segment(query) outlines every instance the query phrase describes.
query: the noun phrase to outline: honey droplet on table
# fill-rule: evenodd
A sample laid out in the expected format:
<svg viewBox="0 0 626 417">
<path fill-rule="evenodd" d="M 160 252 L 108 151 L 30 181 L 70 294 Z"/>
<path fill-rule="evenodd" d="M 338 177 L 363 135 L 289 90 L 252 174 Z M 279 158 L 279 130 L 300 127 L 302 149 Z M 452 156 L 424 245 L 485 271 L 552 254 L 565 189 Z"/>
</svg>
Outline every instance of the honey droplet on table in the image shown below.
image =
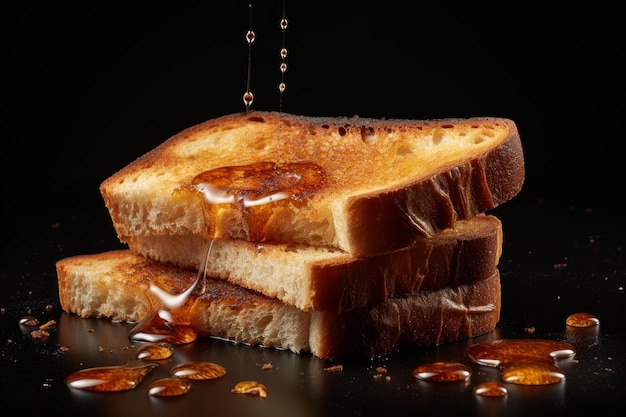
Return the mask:
<svg viewBox="0 0 626 417">
<path fill-rule="evenodd" d="M 259 382 L 255 381 L 243 381 L 236 384 L 231 390 L 231 393 L 252 395 L 256 395 L 262 398 L 266 398 L 268 394 L 267 389 L 265 385 Z"/>
<path fill-rule="evenodd" d="M 554 363 L 555 359 L 569 358 L 575 355 L 575 347 L 565 342 L 551 340 L 531 339 L 519 339 L 515 340 L 504 339 L 472 345 L 466 351 L 466 356 L 476 364 L 500 368 L 501 378 L 507 382 L 522 385 L 541 385 L 557 383 L 565 380 L 565 375 Z"/>
<path fill-rule="evenodd" d="M 173 348 L 164 344 L 152 343 L 147 344 L 143 345 L 137 350 L 135 358 L 143 360 L 161 360 L 169 358 L 173 355 Z"/>
<path fill-rule="evenodd" d="M 501 339 L 494 341 L 476 344 L 469 347 L 466 351 L 466 356 L 475 363 L 492 367 L 496 367 L 510 363 L 514 363 L 525 362 L 531 360 L 552 362 L 556 359 L 570 357 L 575 355 L 575 348 L 571 345 L 565 342 L 551 340 L 533 339 Z"/>
<path fill-rule="evenodd" d="M 104 392 L 107 391 L 118 391 L 134 389 L 148 373 L 159 365 L 152 363 L 134 361 L 123 365 L 88 368 L 74 372 L 67 377 L 65 381 L 69 387 L 83 390 Z"/>
<path fill-rule="evenodd" d="M 547 362 L 535 361 L 536 362 L 514 363 L 501 366 L 501 378 L 506 382 L 521 385 L 544 385 L 557 383 L 565 380 L 565 375 L 562 370 L 555 365 Z"/>
<path fill-rule="evenodd" d="M 567 317 L 566 321 L 566 325 L 573 327 L 583 327 L 583 328 L 596 326 L 600 324 L 599 318 L 590 313 L 581 312 L 575 313 Z"/>
<path fill-rule="evenodd" d="M 413 370 L 413 376 L 426 381 L 441 382 L 452 382 L 467 381 L 471 375 L 471 370 L 466 365 L 455 362 L 434 362 L 425 364 L 419 366 Z"/>
<path fill-rule="evenodd" d="M 173 376 L 194 380 L 207 380 L 220 378 L 226 375 L 226 369 L 218 364 L 210 362 L 187 362 L 175 366 L 170 370 L 170 374 Z"/>
<path fill-rule="evenodd" d="M 502 397 L 507 396 L 508 392 L 506 388 L 503 384 L 493 381 L 489 381 L 478 384 L 473 391 L 475 395 L 487 397 Z"/>
<path fill-rule="evenodd" d="M 33 327 L 39 325 L 39 321 L 36 317 L 29 315 L 28 315 L 21 318 L 20 317 L 19 324 L 31 327 Z"/>
<path fill-rule="evenodd" d="M 162 378 L 151 383 L 148 388 L 148 394 L 157 397 L 165 397 L 180 396 L 188 393 L 191 389 L 191 382 L 187 379 L 170 377 L 172 378 Z"/>
</svg>

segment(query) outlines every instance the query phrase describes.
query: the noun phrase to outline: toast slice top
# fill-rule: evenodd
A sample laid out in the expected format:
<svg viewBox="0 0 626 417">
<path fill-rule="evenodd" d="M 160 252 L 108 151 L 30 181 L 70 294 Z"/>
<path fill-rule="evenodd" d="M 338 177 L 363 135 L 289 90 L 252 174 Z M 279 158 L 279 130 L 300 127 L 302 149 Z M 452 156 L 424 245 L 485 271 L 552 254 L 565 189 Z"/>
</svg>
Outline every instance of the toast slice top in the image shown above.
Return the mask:
<svg viewBox="0 0 626 417">
<path fill-rule="evenodd" d="M 209 279 L 204 294 L 192 293 L 185 303 L 170 311 L 173 323 L 191 326 L 200 336 L 213 337 L 251 345 L 290 350 L 297 353 L 309 352 L 323 359 L 362 360 L 383 356 L 398 350 L 432 345 L 472 337 L 493 330 L 499 320 L 501 301 L 499 272 L 497 268 L 489 278 L 477 282 L 434 290 L 423 290 L 409 296 L 392 298 L 372 307 L 355 309 L 347 312 L 305 312 L 293 306 L 222 280 Z M 56 263 L 61 305 L 64 311 L 84 318 L 89 317 L 107 318 L 122 322 L 139 322 L 154 313 L 160 307 L 159 300 L 149 289 L 151 283 L 173 294 L 178 294 L 186 290 L 196 279 L 197 272 L 148 259 L 127 250 L 118 250 L 102 253 L 69 257 Z"/>
<path fill-rule="evenodd" d="M 492 117 L 419 121 L 386 119 L 313 117 L 274 112 L 254 112 L 229 114 L 183 130 L 103 181 L 100 190 L 120 240 L 126 244 L 133 236 L 194 234 L 262 242 L 291 243 L 338 248 L 356 257 L 403 247 L 418 238 L 427 237 L 454 224 L 456 220 L 482 213 L 510 199 L 521 190 L 525 174 L 522 148 L 516 125 L 510 119 Z"/>
<path fill-rule="evenodd" d="M 210 245 L 210 251 L 206 271 L 209 275 L 259 292 L 307 311 L 346 311 L 379 303 L 391 298 L 426 289 L 430 290 L 474 282 L 490 277 L 497 266 L 501 255 L 503 237 L 502 224 L 496 216 L 479 214 L 468 220 L 460 220 L 452 227 L 435 234 L 430 238 L 416 240 L 412 245 L 393 251 L 362 257 L 352 257 L 345 252 L 309 246 L 297 246 L 282 244 L 260 244 L 240 240 L 218 239 L 211 244 L 198 235 L 144 236 L 132 238 L 130 246 L 135 252 L 153 259 L 199 270 L 199 263 Z"/>
</svg>

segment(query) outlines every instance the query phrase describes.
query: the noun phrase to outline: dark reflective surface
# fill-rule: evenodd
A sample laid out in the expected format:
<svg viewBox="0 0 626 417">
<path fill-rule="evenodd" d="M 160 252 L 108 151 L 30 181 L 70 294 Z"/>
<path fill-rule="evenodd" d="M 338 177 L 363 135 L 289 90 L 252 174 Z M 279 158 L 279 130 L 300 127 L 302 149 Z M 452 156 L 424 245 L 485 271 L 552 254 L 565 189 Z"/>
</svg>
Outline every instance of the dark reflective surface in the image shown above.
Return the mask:
<svg viewBox="0 0 626 417">
<path fill-rule="evenodd" d="M 98 366 L 123 364 L 135 356 L 137 348 L 127 338 L 132 325 L 93 319 L 81 319 L 61 311 L 55 286 L 54 261 L 75 251 L 82 252 L 81 241 L 91 250 L 104 250 L 117 245 L 107 222 L 97 222 L 101 210 L 96 206 L 56 225 L 34 232 L 30 248 L 13 257 L 3 257 L 1 308 L 2 376 L 2 400 L 25 405 L 25 413 L 34 415 L 55 411 L 70 415 L 169 415 L 202 415 L 208 410 L 221 416 L 250 415 L 297 415 L 301 416 L 374 415 L 386 412 L 423 412 L 438 416 L 461 412 L 470 415 L 527 415 L 540 412 L 559 416 L 619 404 L 626 393 L 624 382 L 626 339 L 621 309 L 626 283 L 623 249 L 623 221 L 619 221 L 613 205 L 587 199 L 583 205 L 576 202 L 576 197 L 544 200 L 526 190 L 520 196 L 493 212 L 503 220 L 505 240 L 501 264 L 503 295 L 502 319 L 494 332 L 471 340 L 396 354 L 366 363 L 332 363 L 307 355 L 239 345 L 204 338 L 188 345 L 178 346 L 170 359 L 163 361 L 132 391 L 109 393 L 84 392 L 66 387 L 63 379 L 75 370 Z M 577 347 L 576 357 L 556 362 L 566 374 L 566 382 L 545 386 L 518 386 L 507 383 L 508 395 L 503 398 L 479 398 L 471 392 L 480 381 L 499 380 L 497 370 L 469 364 L 462 354 L 469 344 L 500 338 L 533 338 L 563 340 Z M 152 398 L 146 392 L 150 382 L 169 375 L 169 370 L 176 364 L 192 360 L 215 362 L 227 368 L 227 375 L 219 380 L 193 382 L 190 394 L 173 398 Z M 414 367 L 436 360 L 463 361 L 474 370 L 468 383 L 428 383 L 412 377 Z M 32 339 L 29 328 L 19 324 L 19 319 L 30 313 L 44 323 L 51 319 L 58 321 L 47 340 Z M 257 380 L 268 388 L 268 398 L 232 394 L 230 390 L 242 380 Z M 574 312 L 591 312 L 600 318 L 600 326 L 593 328 L 568 328 L 564 320 Z M 388 379 L 376 377 L 377 367 L 385 367 Z M 332 372 L 324 369 L 337 364 L 343 365 L 343 372 Z M 94 242 L 84 236 L 87 229 L 102 241 Z M 272 369 L 262 369 L 262 364 L 272 364 Z"/>
<path fill-rule="evenodd" d="M 621 102 L 623 98 L 622 14 L 599 2 L 561 7 L 549 2 L 502 2 L 497 7 L 479 2 L 387 2 L 382 6 L 353 1 L 286 2 L 289 22 L 286 41 L 289 50 L 283 111 L 316 116 L 353 116 L 388 118 L 429 118 L 482 116 L 508 116 L 518 124 L 527 162 L 527 180 L 522 194 L 492 213 L 502 218 L 505 236 L 502 260 L 502 316 L 497 331 L 477 339 L 396 354 L 370 363 L 343 363 L 343 372 L 323 371 L 332 364 L 312 357 L 203 339 L 179 348 L 132 392 L 98 393 L 70 390 L 62 381 L 73 371 L 87 367 L 122 364 L 134 355 L 127 336 L 131 325 L 80 319 L 60 311 L 54 263 L 62 257 L 120 248 L 97 188 L 101 181 L 172 134 L 207 119 L 244 110 L 247 46 L 243 37 L 248 25 L 246 2 L 224 2 L 217 10 L 212 2 L 152 2 L 148 8 L 137 3 L 93 2 L 31 2 L 16 2 L 12 10 L 2 15 L 7 75 L 1 158 L 2 178 L 0 288 L 0 404 L 18 415 L 141 416 L 145 415 L 286 416 L 471 415 L 618 415 L 626 397 L 626 368 L 624 232 L 622 155 L 614 145 L 623 142 Z M 567 375 L 564 383 L 539 387 L 511 386 L 505 398 L 475 398 L 471 390 L 480 382 L 498 378 L 497 370 L 474 367 L 469 384 L 430 384 L 413 378 L 412 370 L 423 363 L 438 360 L 460 361 L 469 343 L 503 337 L 562 339 L 578 348 L 574 360 L 558 362 Z M 281 1 L 256 3 L 252 90 L 255 110 L 278 110 L 278 96 Z M 167 375 L 172 365 L 189 360 L 213 361 L 225 367 L 229 374 L 219 380 L 194 382 L 189 395 L 173 398 L 149 398 L 148 383 Z M 47 340 L 34 340 L 18 320 L 25 315 L 58 322 Z M 255 379 L 269 388 L 266 399 L 229 393 L 237 381 Z M 566 329 L 565 318 L 576 312 L 594 313 L 601 321 L 598 329 Z M 386 368 L 390 379 L 376 378 L 378 365 Z"/>
</svg>

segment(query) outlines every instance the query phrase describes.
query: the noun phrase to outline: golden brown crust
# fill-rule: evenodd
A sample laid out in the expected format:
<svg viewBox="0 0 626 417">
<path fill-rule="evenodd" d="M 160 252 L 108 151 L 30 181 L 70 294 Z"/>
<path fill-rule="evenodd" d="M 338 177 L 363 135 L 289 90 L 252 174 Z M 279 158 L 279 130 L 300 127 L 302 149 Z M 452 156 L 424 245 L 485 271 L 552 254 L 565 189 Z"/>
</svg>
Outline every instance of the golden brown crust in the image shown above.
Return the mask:
<svg viewBox="0 0 626 417">
<path fill-rule="evenodd" d="M 426 121 L 355 118 L 319 118 L 269 112 L 253 112 L 224 116 L 186 129 L 130 164 L 103 182 L 100 189 L 120 239 L 128 243 L 133 236 L 174 234 L 203 233 L 205 228 L 202 212 L 202 197 L 188 186 L 200 172 L 219 167 L 250 164 L 258 161 L 287 162 L 312 162 L 324 169 L 324 187 L 304 201 L 273 203 L 273 216 L 266 211 L 257 219 L 252 208 L 245 217 L 235 209 L 227 217 L 231 223 L 223 232 L 233 238 L 249 239 L 248 230 L 262 230 L 262 234 L 253 238 L 267 242 L 281 242 L 338 247 L 356 257 L 403 247 L 417 238 L 426 237 L 453 225 L 456 220 L 469 218 L 492 208 L 510 199 L 520 191 L 524 178 L 524 163 L 520 139 L 515 125 L 511 120 L 500 118 L 447 119 Z"/>
<path fill-rule="evenodd" d="M 502 225 L 496 217 L 492 216 L 477 215 L 472 221 L 460 223 L 467 227 L 458 229 L 452 228 L 436 234 L 430 239 L 419 239 L 410 246 L 396 251 L 367 257 L 355 258 L 339 263 L 322 263 L 312 266 L 311 311 L 344 311 L 377 304 L 391 298 L 422 290 L 431 290 L 471 283 L 491 277 L 498 264 L 502 245 Z"/>
<path fill-rule="evenodd" d="M 328 359 L 371 359 L 401 350 L 406 350 L 466 339 L 483 334 L 495 329 L 500 317 L 501 300 L 500 273 L 496 270 L 490 278 L 474 283 L 432 291 L 422 291 L 411 296 L 394 298 L 368 309 L 359 309 L 342 313 L 313 313 L 312 326 L 312 333 L 317 335 L 310 345 L 317 356 Z"/>
</svg>

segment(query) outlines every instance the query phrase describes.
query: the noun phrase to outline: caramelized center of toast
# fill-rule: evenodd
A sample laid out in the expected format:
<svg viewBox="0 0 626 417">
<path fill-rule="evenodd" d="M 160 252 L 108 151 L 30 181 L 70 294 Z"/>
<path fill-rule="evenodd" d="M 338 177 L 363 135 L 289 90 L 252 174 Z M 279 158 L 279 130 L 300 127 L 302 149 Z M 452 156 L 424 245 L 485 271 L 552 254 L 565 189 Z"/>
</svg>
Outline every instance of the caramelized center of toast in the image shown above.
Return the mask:
<svg viewBox="0 0 626 417">
<path fill-rule="evenodd" d="M 303 201 L 325 185 L 326 179 L 324 170 L 313 162 L 298 162 L 281 164 L 265 161 L 247 165 L 222 167 L 202 172 L 193 179 L 192 186 L 204 196 L 204 211 L 207 224 L 207 237 L 212 238 L 225 237 L 221 231 L 230 229 L 225 225 L 232 222 L 243 225 L 236 236 L 226 236 L 232 238 L 243 238 L 253 241 L 263 241 L 267 239 L 264 233 L 265 227 L 272 218 L 280 214 L 273 203 L 283 200 L 294 202 Z"/>
</svg>

